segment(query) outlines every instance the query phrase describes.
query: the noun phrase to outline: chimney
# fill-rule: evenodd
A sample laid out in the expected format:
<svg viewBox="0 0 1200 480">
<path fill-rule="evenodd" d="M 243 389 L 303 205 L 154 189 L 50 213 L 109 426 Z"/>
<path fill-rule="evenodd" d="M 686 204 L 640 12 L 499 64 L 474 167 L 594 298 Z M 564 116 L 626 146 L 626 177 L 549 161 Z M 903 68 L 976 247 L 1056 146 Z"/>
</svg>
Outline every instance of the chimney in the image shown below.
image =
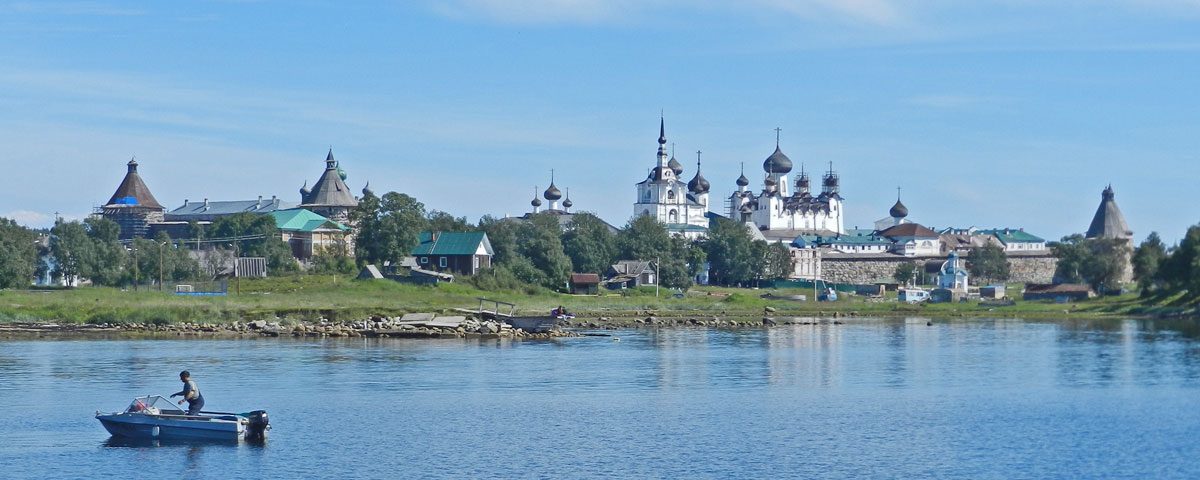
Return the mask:
<svg viewBox="0 0 1200 480">
<path fill-rule="evenodd" d="M 274 195 L 272 195 L 271 199 L 271 203 L 276 207 L 278 207 L 278 200 L 276 196 Z"/>
<path fill-rule="evenodd" d="M 434 242 L 436 242 L 439 236 L 440 232 L 436 231 L 433 231 L 431 234 L 431 240 Z"/>
<path fill-rule="evenodd" d="M 207 211 L 209 208 L 209 202 L 207 198 L 206 197 L 203 201 L 203 211 Z"/>
</svg>

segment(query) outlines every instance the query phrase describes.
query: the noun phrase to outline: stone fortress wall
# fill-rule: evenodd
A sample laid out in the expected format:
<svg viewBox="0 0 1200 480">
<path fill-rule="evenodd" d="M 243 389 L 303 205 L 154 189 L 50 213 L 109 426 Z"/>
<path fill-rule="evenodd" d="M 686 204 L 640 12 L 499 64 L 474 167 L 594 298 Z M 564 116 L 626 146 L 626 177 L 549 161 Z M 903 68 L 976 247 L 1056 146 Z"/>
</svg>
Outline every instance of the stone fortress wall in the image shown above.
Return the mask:
<svg viewBox="0 0 1200 480">
<path fill-rule="evenodd" d="M 898 265 L 905 263 L 914 262 L 923 267 L 927 261 L 945 261 L 945 256 L 906 257 L 898 255 L 875 255 L 822 255 L 820 268 L 824 281 L 837 283 L 868 284 L 878 282 L 893 282 L 893 275 Z M 1051 283 L 1058 260 L 1048 252 L 1044 254 L 1026 255 L 1009 255 L 1008 260 L 1010 267 L 1010 282 L 1039 283 Z"/>
</svg>

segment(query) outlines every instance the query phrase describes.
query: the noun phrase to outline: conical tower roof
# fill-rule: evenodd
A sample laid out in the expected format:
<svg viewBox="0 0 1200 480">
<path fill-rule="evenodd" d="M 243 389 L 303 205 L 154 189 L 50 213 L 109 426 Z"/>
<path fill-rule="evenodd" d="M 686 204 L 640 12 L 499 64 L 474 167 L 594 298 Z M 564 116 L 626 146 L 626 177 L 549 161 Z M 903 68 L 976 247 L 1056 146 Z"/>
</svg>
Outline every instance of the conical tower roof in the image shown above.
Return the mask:
<svg viewBox="0 0 1200 480">
<path fill-rule="evenodd" d="M 342 175 L 330 149 L 326 159 L 326 168 L 322 175 L 306 195 L 302 187 L 302 200 L 301 207 L 319 206 L 344 207 L 356 207 L 358 203 L 343 180 Z"/>
<path fill-rule="evenodd" d="M 1121 211 L 1115 201 L 1115 192 L 1109 184 L 1102 192 L 1102 201 L 1097 210 L 1086 234 L 1086 238 L 1102 238 L 1131 239 L 1133 234 L 1127 224 Z"/>
<path fill-rule="evenodd" d="M 166 209 L 156 200 L 138 173 L 138 162 L 132 158 L 127 164 L 127 173 L 121 183 L 105 206 L 110 207 L 139 207 L 164 210 Z"/>
</svg>

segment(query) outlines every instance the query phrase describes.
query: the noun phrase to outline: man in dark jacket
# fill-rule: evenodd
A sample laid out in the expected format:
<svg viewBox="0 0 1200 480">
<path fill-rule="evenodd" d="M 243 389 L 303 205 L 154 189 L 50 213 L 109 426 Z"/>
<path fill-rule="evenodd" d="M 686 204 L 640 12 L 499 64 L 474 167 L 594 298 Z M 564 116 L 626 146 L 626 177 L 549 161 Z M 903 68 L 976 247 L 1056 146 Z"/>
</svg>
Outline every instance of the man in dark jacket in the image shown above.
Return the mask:
<svg viewBox="0 0 1200 480">
<path fill-rule="evenodd" d="M 185 400 L 189 403 L 189 407 L 186 414 L 191 415 L 198 415 L 203 407 L 205 402 L 203 397 L 196 385 L 190 378 L 190 374 L 187 370 L 180 372 L 180 379 L 183 383 L 183 391 L 172 394 L 171 397 L 181 396 L 184 398 L 179 400 L 178 404 L 182 405 Z"/>
</svg>

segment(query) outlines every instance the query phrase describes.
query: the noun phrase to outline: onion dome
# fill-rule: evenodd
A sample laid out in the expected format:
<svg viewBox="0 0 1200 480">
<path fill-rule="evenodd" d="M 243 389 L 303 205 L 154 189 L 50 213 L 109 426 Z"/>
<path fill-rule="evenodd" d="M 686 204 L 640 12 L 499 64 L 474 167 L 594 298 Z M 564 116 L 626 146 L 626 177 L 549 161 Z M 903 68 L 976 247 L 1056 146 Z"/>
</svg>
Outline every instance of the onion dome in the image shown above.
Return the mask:
<svg viewBox="0 0 1200 480">
<path fill-rule="evenodd" d="M 339 165 L 337 168 L 338 177 L 339 176 L 343 182 L 347 179 L 347 175 L 344 169 L 342 169 Z"/>
<path fill-rule="evenodd" d="M 681 163 L 672 155 L 668 163 L 668 167 L 672 169 L 677 177 L 683 173 L 683 168 Z"/>
<path fill-rule="evenodd" d="M 830 174 L 825 175 L 823 179 L 823 186 L 828 187 L 836 187 L 838 184 L 838 179 L 836 175 L 832 173 L 828 173 Z"/>
<path fill-rule="evenodd" d="M 702 175 L 698 170 L 695 176 L 689 181 L 688 186 L 689 191 L 696 194 L 708 193 L 710 189 L 710 184 Z"/>
<path fill-rule="evenodd" d="M 531 206 L 535 207 L 539 207 L 543 204 L 542 203 L 541 199 L 537 197 L 537 188 L 536 186 L 534 190 L 535 194 L 531 202 L 530 201 Z"/>
<path fill-rule="evenodd" d="M 764 161 L 763 166 L 764 170 L 768 173 L 785 174 L 790 172 L 793 168 L 793 164 L 789 157 L 786 156 L 777 145 L 775 151 Z"/>
<path fill-rule="evenodd" d="M 302 196 L 302 198 L 307 197 L 311 192 L 307 187 L 307 182 L 306 180 L 304 184 L 299 190 L 299 192 Z"/>
<path fill-rule="evenodd" d="M 568 209 L 572 207 L 574 203 L 570 200 L 569 195 L 569 187 L 567 190 L 567 198 L 563 201 L 562 205 L 564 209 Z"/>
<path fill-rule="evenodd" d="M 796 185 L 798 189 L 803 190 L 807 190 L 810 186 L 810 179 L 808 175 L 802 170 L 796 181 Z"/>
<path fill-rule="evenodd" d="M 556 201 L 562 198 L 562 193 L 552 182 L 550 187 L 543 192 L 543 195 L 546 200 Z"/>
<path fill-rule="evenodd" d="M 367 182 L 367 183 L 362 190 L 363 197 L 368 196 L 372 196 L 374 195 L 372 190 L 371 190 L 369 186 L 369 182 Z"/>
<path fill-rule="evenodd" d="M 749 185 L 750 181 L 744 174 L 744 162 L 742 165 L 742 171 L 740 175 L 736 181 L 736 185 L 740 187 L 744 187 Z"/>
<path fill-rule="evenodd" d="M 908 214 L 908 210 L 906 206 L 898 199 L 889 211 L 889 215 L 894 218 L 905 218 Z"/>
</svg>

